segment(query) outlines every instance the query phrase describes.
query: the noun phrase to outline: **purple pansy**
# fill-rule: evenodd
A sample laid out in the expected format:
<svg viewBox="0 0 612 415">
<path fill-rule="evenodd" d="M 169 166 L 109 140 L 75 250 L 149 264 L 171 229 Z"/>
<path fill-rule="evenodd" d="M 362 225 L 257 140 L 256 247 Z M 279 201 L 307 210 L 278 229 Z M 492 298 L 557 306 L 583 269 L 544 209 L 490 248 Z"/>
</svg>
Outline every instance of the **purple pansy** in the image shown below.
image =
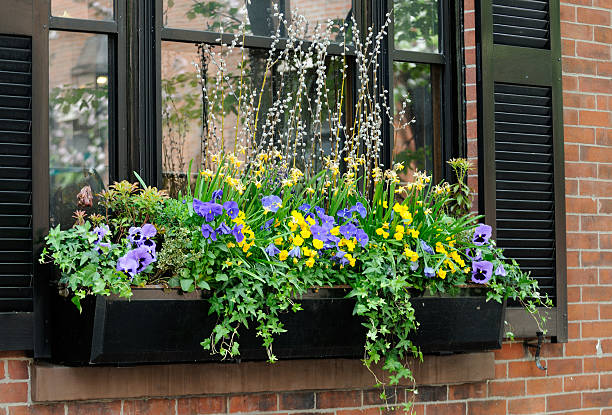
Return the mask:
<svg viewBox="0 0 612 415">
<path fill-rule="evenodd" d="M 426 241 L 420 240 L 420 244 L 423 251 L 429 254 L 434 254 L 434 250 L 425 242 Z"/>
<path fill-rule="evenodd" d="M 271 243 L 264 249 L 268 256 L 273 257 L 277 255 L 280 251 L 276 246 L 274 243 Z"/>
<path fill-rule="evenodd" d="M 231 219 L 235 219 L 238 215 L 239 214 L 239 210 L 237 202 L 233 201 L 226 201 L 223 205 L 223 207 Z"/>
<path fill-rule="evenodd" d="M 321 224 L 322 227 L 328 230 L 330 230 L 334 227 L 335 223 L 335 221 L 333 217 L 328 215 L 323 214 L 318 216 L 320 217 L 322 223 Z"/>
<path fill-rule="evenodd" d="M 281 198 L 275 195 L 270 195 L 262 198 L 262 204 L 265 211 L 269 211 L 274 213 L 278 211 L 278 210 L 281 206 L 282 202 Z"/>
<path fill-rule="evenodd" d="M 356 236 L 357 228 L 354 224 L 349 222 L 347 224 L 340 226 L 339 231 L 343 237 L 344 236 L 347 239 L 349 239 Z"/>
<path fill-rule="evenodd" d="M 137 274 L 141 272 L 150 264 L 156 260 L 155 256 L 148 251 L 146 247 L 140 247 L 129 251 L 122 257 L 118 259 L 116 270 L 127 273 L 132 279 Z"/>
<path fill-rule="evenodd" d="M 118 259 L 116 267 L 116 270 L 128 274 L 132 278 L 137 274 L 136 269 L 138 268 L 138 264 L 136 260 L 127 256 L 123 256 Z"/>
<path fill-rule="evenodd" d="M 241 243 L 244 239 L 244 234 L 242 233 L 243 225 L 241 224 L 237 224 L 236 226 L 235 224 L 231 232 L 233 236 L 234 236 L 237 243 Z"/>
<path fill-rule="evenodd" d="M 269 229 L 273 222 L 274 222 L 274 218 L 272 218 L 263 223 L 260 228 L 261 230 L 265 230 Z"/>
<path fill-rule="evenodd" d="M 199 200 L 194 198 L 193 203 L 193 208 L 196 213 L 197 214 L 202 217 L 208 222 L 210 222 L 223 213 L 223 207 L 219 204 L 212 202 L 203 202 Z"/>
<path fill-rule="evenodd" d="M 338 250 L 334 256 L 333 255 L 332 259 L 337 261 L 339 264 L 344 265 L 348 264 L 349 262 L 349 260 L 345 258 L 346 254 L 346 252 L 341 250 Z"/>
<path fill-rule="evenodd" d="M 231 233 L 231 228 L 224 222 L 223 222 L 217 227 L 216 231 L 217 233 L 222 235 L 226 235 Z"/>
<path fill-rule="evenodd" d="M 490 238 L 492 233 L 492 229 L 490 225 L 481 224 L 475 229 L 473 237 L 473 243 L 476 245 L 481 246 L 487 243 Z"/>
<path fill-rule="evenodd" d="M 355 212 L 359 214 L 362 218 L 365 218 L 367 214 L 367 211 L 365 207 L 362 203 L 358 202 L 355 205 L 349 209 L 349 212 Z"/>
<path fill-rule="evenodd" d="M 142 228 L 140 227 L 131 227 L 128 232 L 128 238 L 131 243 L 137 245 L 138 247 L 144 238 L 142 234 Z"/>
<path fill-rule="evenodd" d="M 144 224 L 141 228 L 141 233 L 143 237 L 148 239 L 153 237 L 156 235 L 157 231 L 154 225 L 147 223 L 148 224 Z"/>
<path fill-rule="evenodd" d="M 156 244 L 153 240 L 149 239 L 145 239 L 141 244 L 140 247 L 143 247 L 147 249 L 147 251 L 153 255 L 155 255 L 156 249 Z"/>
<path fill-rule="evenodd" d="M 312 234 L 313 239 L 318 239 L 322 241 L 326 241 L 330 235 L 329 230 L 321 226 L 315 225 L 310 226 L 310 231 Z"/>
<path fill-rule="evenodd" d="M 435 276 L 435 272 L 433 268 L 429 267 L 425 267 L 424 270 L 424 275 L 429 278 L 431 278 Z"/>
<path fill-rule="evenodd" d="M 312 208 L 315 213 L 320 217 L 323 215 L 325 215 L 325 211 L 322 207 L 316 206 Z"/>
<path fill-rule="evenodd" d="M 501 264 L 496 268 L 495 273 L 495 275 L 499 276 L 504 277 L 507 275 L 507 272 L 504 267 L 503 264 Z"/>
<path fill-rule="evenodd" d="M 467 248 L 465 252 L 466 252 L 466 256 L 472 261 L 480 261 L 482 258 L 482 254 L 481 250 L 478 249 L 474 251 L 473 249 Z"/>
<path fill-rule="evenodd" d="M 296 246 L 289 251 L 289 256 L 293 258 L 301 258 L 301 251 L 299 246 Z"/>
<path fill-rule="evenodd" d="M 216 232 L 209 224 L 203 224 L 201 228 L 201 230 L 203 237 L 207 239 L 211 239 L 213 241 L 217 241 Z"/>
<path fill-rule="evenodd" d="M 359 242 L 362 247 L 366 247 L 369 241 L 369 238 L 366 232 L 362 229 L 357 229 L 355 236 L 358 242 Z"/>
<path fill-rule="evenodd" d="M 93 229 L 93 231 L 98 237 L 98 242 L 102 240 L 110 231 L 109 227 L 105 224 L 100 224 L 100 225 Z"/>
<path fill-rule="evenodd" d="M 352 216 L 352 212 L 348 209 L 341 209 L 337 211 L 336 215 L 341 218 L 346 219 L 350 219 Z"/>
<path fill-rule="evenodd" d="M 311 205 L 306 203 L 304 203 L 298 207 L 298 210 L 305 212 L 307 212 L 311 209 Z"/>
<path fill-rule="evenodd" d="M 212 192 L 212 198 L 211 202 L 216 202 L 217 200 L 221 200 L 223 196 L 223 189 L 219 189 Z"/>
<path fill-rule="evenodd" d="M 493 271 L 493 264 L 488 261 L 477 261 L 472 263 L 472 276 L 471 280 L 476 283 L 480 284 L 484 284 L 489 281 L 492 275 Z"/>
</svg>

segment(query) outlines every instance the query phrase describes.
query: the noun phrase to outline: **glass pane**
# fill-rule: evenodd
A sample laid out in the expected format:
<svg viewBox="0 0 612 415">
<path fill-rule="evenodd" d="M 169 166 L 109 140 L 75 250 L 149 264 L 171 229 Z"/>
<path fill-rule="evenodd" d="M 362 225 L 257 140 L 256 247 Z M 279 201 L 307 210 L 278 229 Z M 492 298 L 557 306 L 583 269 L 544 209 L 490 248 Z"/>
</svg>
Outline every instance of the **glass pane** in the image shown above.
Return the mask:
<svg viewBox="0 0 612 415">
<path fill-rule="evenodd" d="M 394 0 L 394 33 L 395 49 L 425 52 L 439 52 L 439 0 Z"/>
<path fill-rule="evenodd" d="M 52 0 L 51 5 L 51 13 L 53 16 L 71 18 L 98 20 L 112 20 L 114 15 L 113 8 L 113 0 Z"/>
<path fill-rule="evenodd" d="M 226 47 L 197 46 L 164 41 L 162 48 L 162 102 L 163 148 L 162 173 L 165 188 L 172 194 L 184 185 L 189 163 L 192 162 L 192 174 L 200 169 L 215 168 L 215 155 L 219 153 L 235 156 L 238 160 L 246 161 L 254 154 L 270 147 L 280 148 L 290 159 L 296 158 L 295 167 L 317 170 L 324 156 L 338 146 L 337 120 L 329 120 L 329 108 L 337 107 L 343 76 L 336 76 L 342 64 L 339 58 L 329 58 L 322 66 L 326 82 L 316 86 L 317 65 L 309 68 L 301 83 L 297 76 L 295 62 L 279 61 L 272 65 L 268 61 L 268 52 L 260 49 L 230 50 Z M 317 87 L 322 90 L 328 90 L 320 94 L 320 99 L 315 99 Z M 297 135 L 300 139 L 300 146 L 294 146 Z"/>
<path fill-rule="evenodd" d="M 109 126 L 108 93 L 109 74 L 108 67 L 108 37 L 104 35 L 51 31 L 49 37 L 49 130 L 50 206 L 51 226 L 59 224 L 68 225 L 73 223 L 72 215 L 77 208 L 76 196 L 82 187 L 89 185 L 95 195 L 108 184 L 109 176 L 108 160 Z"/>
<path fill-rule="evenodd" d="M 434 151 L 434 138 L 439 132 L 439 105 L 434 105 L 432 91 L 432 77 L 430 65 L 403 62 L 394 62 L 394 86 L 393 90 L 394 110 L 394 136 L 393 157 L 394 163 L 404 163 L 404 169 L 400 174 L 400 180 L 405 181 L 412 181 L 413 173 L 417 170 L 425 170 L 431 174 L 433 170 Z"/>
<path fill-rule="evenodd" d="M 241 22 L 245 23 L 245 33 L 262 36 L 272 36 L 279 27 L 279 19 L 276 10 L 282 13 L 289 22 L 299 14 L 305 17 L 306 38 L 310 37 L 317 25 L 327 26 L 329 19 L 336 26 L 350 21 L 352 10 L 352 0 L 278 0 L 252 0 L 248 3 L 244 0 L 226 0 L 222 1 L 206 0 L 199 1 L 189 0 L 164 0 L 164 24 L 169 27 L 230 33 L 242 33 L 240 28 Z M 283 30 L 280 35 L 285 35 Z"/>
</svg>

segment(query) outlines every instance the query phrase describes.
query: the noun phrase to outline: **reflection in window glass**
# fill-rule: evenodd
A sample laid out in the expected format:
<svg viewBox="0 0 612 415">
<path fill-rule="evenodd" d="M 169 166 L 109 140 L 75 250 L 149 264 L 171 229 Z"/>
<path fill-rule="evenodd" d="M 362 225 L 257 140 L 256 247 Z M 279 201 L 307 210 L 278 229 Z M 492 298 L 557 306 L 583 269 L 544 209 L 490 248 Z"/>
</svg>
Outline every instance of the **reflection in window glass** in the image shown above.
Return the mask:
<svg viewBox="0 0 612 415">
<path fill-rule="evenodd" d="M 77 209 L 76 196 L 82 187 L 89 185 L 95 195 L 108 184 L 109 177 L 108 160 L 109 126 L 108 95 L 109 72 L 108 67 L 108 38 L 104 35 L 52 31 L 49 35 L 49 136 L 50 200 L 50 225 L 69 225 L 73 223 L 72 214 Z"/>
<path fill-rule="evenodd" d="M 433 147 L 434 137 L 437 129 L 434 120 L 438 121 L 437 110 L 432 101 L 432 79 L 430 65 L 402 62 L 394 62 L 394 83 L 393 94 L 395 115 L 394 120 L 394 135 L 393 158 L 395 163 L 404 162 L 404 169 L 399 176 L 402 181 L 412 181 L 414 170 L 425 170 L 431 174 L 433 167 Z"/>
<path fill-rule="evenodd" d="M 113 0 L 52 0 L 51 5 L 51 13 L 53 16 L 71 18 L 98 20 L 112 20 L 114 15 L 113 10 Z"/>
<path fill-rule="evenodd" d="M 439 51 L 439 0 L 394 0 L 394 33 L 395 49 L 435 53 Z"/>
<path fill-rule="evenodd" d="M 197 47 L 193 45 L 165 42 L 162 46 L 162 121 L 163 127 L 162 158 L 162 174 L 165 188 L 173 195 L 185 184 L 186 172 L 191 161 L 193 172 L 202 169 L 214 169 L 216 162 L 215 155 L 220 153 L 244 161 L 249 156 L 271 147 L 277 148 L 286 153 L 288 159 L 296 158 L 296 167 L 316 170 L 320 168 L 323 156 L 339 145 L 335 138 L 339 135 L 338 120 L 330 120 L 329 109 L 338 106 L 343 76 L 338 76 L 342 63 L 339 57 L 329 58 L 322 65 L 325 82 L 317 84 L 317 66 L 308 69 L 303 80 L 298 79 L 296 64 L 281 60 L 269 66 L 268 51 L 259 49 L 233 49 L 204 45 Z M 318 88 L 325 89 L 320 100 L 313 99 Z M 296 137 L 299 137 L 300 146 L 295 147 Z M 300 121 L 296 121 L 298 112 Z"/>
<path fill-rule="evenodd" d="M 352 0 L 252 0 L 248 3 L 244 0 L 226 0 L 222 1 L 210 0 L 164 0 L 164 25 L 169 27 L 230 33 L 241 33 L 240 25 L 243 21 L 246 25 L 244 33 L 261 36 L 273 36 L 279 27 L 279 19 L 276 9 L 290 22 L 293 16 L 300 15 L 305 17 L 307 33 L 305 37 L 312 34 L 317 25 L 327 26 L 329 19 L 335 27 L 351 20 L 352 6 Z M 281 26 L 281 36 L 286 34 Z"/>
</svg>

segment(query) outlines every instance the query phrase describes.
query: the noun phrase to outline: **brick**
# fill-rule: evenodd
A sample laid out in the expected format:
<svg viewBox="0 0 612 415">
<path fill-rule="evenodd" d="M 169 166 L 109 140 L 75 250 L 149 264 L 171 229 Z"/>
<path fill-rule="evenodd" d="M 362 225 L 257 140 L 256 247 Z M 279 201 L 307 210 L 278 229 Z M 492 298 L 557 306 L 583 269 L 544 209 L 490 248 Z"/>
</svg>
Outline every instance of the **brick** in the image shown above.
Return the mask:
<svg viewBox="0 0 612 415">
<path fill-rule="evenodd" d="M 582 288 L 582 298 L 584 302 L 588 302 L 609 301 L 612 299 L 612 286 L 607 287 L 605 286 L 586 286 Z"/>
<path fill-rule="evenodd" d="M 588 40 L 593 40 L 593 28 L 591 25 L 581 24 L 566 22 L 561 22 L 561 33 L 563 33 L 563 36 L 569 38 L 573 39 Z M 563 68 L 566 72 L 565 61 L 564 63 Z"/>
<path fill-rule="evenodd" d="M 579 115 L 580 119 L 580 124 L 583 125 L 606 127 L 611 126 L 610 117 L 610 113 L 606 111 L 580 111 Z"/>
<path fill-rule="evenodd" d="M 499 396 L 521 396 L 525 395 L 525 380 L 514 380 L 512 381 L 490 381 L 488 391 L 490 397 Z"/>
<path fill-rule="evenodd" d="M 600 357 L 598 358 L 584 358 L 584 373 L 591 373 L 612 371 L 612 357 Z"/>
<path fill-rule="evenodd" d="M 579 77 L 579 90 L 583 92 L 594 93 L 609 93 L 612 87 L 612 80 L 608 79 L 604 79 L 595 77 Z M 596 67 L 593 63 L 588 61 L 583 61 L 588 63 L 591 68 L 595 68 Z"/>
<path fill-rule="evenodd" d="M 494 350 L 495 356 L 495 360 L 513 360 L 522 359 L 526 357 L 526 353 L 525 348 L 522 343 L 514 342 L 516 343 L 503 343 L 501 350 Z"/>
<path fill-rule="evenodd" d="M 25 358 L 28 356 L 22 351 L 0 351 L 0 359 L 13 358 Z"/>
<path fill-rule="evenodd" d="M 566 394 L 547 396 L 546 400 L 547 410 L 549 412 L 580 408 L 581 402 L 581 396 L 579 392 L 574 394 Z"/>
<path fill-rule="evenodd" d="M 612 230 L 612 217 L 604 216 L 589 215 L 589 216 L 586 215 L 581 217 L 581 230 L 586 232 L 601 231 L 607 231 Z"/>
<path fill-rule="evenodd" d="M 612 62 L 597 62 L 597 75 L 601 77 L 612 77 Z M 604 107 L 611 110 L 612 108 L 609 103 Z"/>
<path fill-rule="evenodd" d="M 352 409 L 340 410 L 336 411 L 336 415 L 380 415 L 381 412 L 379 408 L 374 408 Z"/>
<path fill-rule="evenodd" d="M 415 397 L 415 402 L 429 402 L 442 401 L 447 399 L 448 394 L 447 390 L 447 386 L 419 386 L 417 389 L 418 393 Z M 411 391 L 406 391 L 407 398 L 408 402 L 411 398 Z"/>
<path fill-rule="evenodd" d="M 531 361 L 527 361 L 509 362 L 508 365 L 509 378 L 526 377 L 540 377 L 545 375 L 545 373 L 537 368 L 535 364 Z M 543 361 L 543 365 L 545 365 L 545 361 Z"/>
<path fill-rule="evenodd" d="M 577 143 L 594 144 L 595 142 L 595 128 L 585 127 L 565 126 L 564 131 L 565 140 Z M 567 177 L 574 177 L 574 175 L 566 174 Z"/>
<path fill-rule="evenodd" d="M 587 390 L 598 389 L 599 384 L 599 380 L 597 375 L 576 375 L 572 376 L 564 376 L 564 392 L 570 392 Z"/>
<path fill-rule="evenodd" d="M 495 366 L 495 379 L 502 379 L 507 378 L 507 363 L 496 363 Z"/>
<path fill-rule="evenodd" d="M 599 269 L 599 280 L 601 284 L 612 284 L 612 269 Z"/>
<path fill-rule="evenodd" d="M 121 401 L 114 401 L 112 402 L 72 402 L 68 404 L 68 415 L 119 415 L 121 411 Z"/>
<path fill-rule="evenodd" d="M 584 392 L 582 395 L 583 399 L 582 406 L 585 408 L 593 407 L 594 408 L 599 408 L 612 406 L 612 391 L 608 391 L 606 392 Z"/>
<path fill-rule="evenodd" d="M 602 320 L 612 320 L 612 304 L 600 304 L 598 305 L 599 309 L 599 318 Z"/>
<path fill-rule="evenodd" d="M 361 405 L 361 391 L 330 391 L 328 392 L 321 392 L 316 394 L 316 407 L 319 409 L 333 408 L 348 407 L 356 407 Z"/>
<path fill-rule="evenodd" d="M 198 397 L 182 399 L 177 399 L 177 411 L 178 415 L 197 415 L 226 413 L 226 398 L 221 396 L 213 396 L 211 397 Z"/>
<path fill-rule="evenodd" d="M 599 318 L 599 309 L 597 304 L 568 304 L 568 318 L 570 321 L 595 320 Z"/>
<path fill-rule="evenodd" d="M 36 405 L 30 405 L 12 406 L 8 408 L 8 414 L 11 415 L 64 415 L 65 411 L 63 402 L 58 404 L 42 405 L 34 404 Z"/>
<path fill-rule="evenodd" d="M 599 389 L 612 389 L 612 374 L 606 374 L 603 373 L 599 374 Z M 598 375 L 593 375 L 596 376 Z"/>
<path fill-rule="evenodd" d="M 610 60 L 610 47 L 606 45 L 595 43 L 580 41 L 576 41 L 576 50 L 577 56 L 594 59 L 603 60 Z"/>
<path fill-rule="evenodd" d="M 609 337 L 612 332 L 612 322 L 582 322 L 582 334 L 583 338 L 594 338 Z"/>
<path fill-rule="evenodd" d="M 314 398 L 314 392 L 293 392 L 291 393 L 283 393 L 279 395 L 279 410 L 292 410 L 311 409 L 315 407 Z"/>
<path fill-rule="evenodd" d="M 603 10 L 598 10 L 589 8 L 577 7 L 577 21 L 580 22 L 594 25 L 609 26 L 610 24 L 610 12 Z"/>
<path fill-rule="evenodd" d="M 597 284 L 598 282 L 597 269 L 570 269 L 567 273 L 568 285 L 584 285 Z M 581 238 L 586 234 L 570 234 L 568 239 L 578 238 L 581 242 L 586 240 L 586 239 L 590 240 L 594 236 L 596 236 L 596 234 L 589 235 L 585 238 Z M 597 241 L 590 241 L 595 245 L 590 245 L 582 244 L 581 246 L 577 246 L 574 248 L 592 249 L 597 247 Z M 580 301 L 580 297 L 578 297 L 578 301 Z"/>
<path fill-rule="evenodd" d="M 598 235 L 594 233 L 590 234 L 586 233 L 578 233 L 574 234 L 571 234 L 571 238 L 567 238 L 566 244 L 568 249 L 597 249 L 599 240 Z M 597 278 L 590 278 L 590 275 L 586 274 L 581 275 L 575 275 L 579 279 L 570 281 L 568 277 L 568 285 L 587 284 L 597 284 Z"/>
<path fill-rule="evenodd" d="M 562 55 L 565 57 L 568 56 L 576 56 L 576 41 L 566 39 L 562 39 L 561 42 Z M 568 85 L 565 80 L 565 76 L 564 75 L 563 84 L 563 90 L 576 90 L 577 83 L 574 85 Z"/>
<path fill-rule="evenodd" d="M 464 414 L 466 410 L 466 403 L 446 403 L 444 404 L 430 404 L 426 406 L 426 411 L 427 415 L 433 415 L 431 414 L 440 415 L 451 415 Z"/>
<path fill-rule="evenodd" d="M 569 109 L 565 108 L 563 112 L 563 116 L 565 125 L 579 125 L 578 111 L 577 110 Z"/>
<path fill-rule="evenodd" d="M 598 164 L 598 178 L 602 179 L 611 180 L 612 178 L 612 164 Z"/>
<path fill-rule="evenodd" d="M 276 394 L 251 394 L 249 395 L 242 395 L 230 396 L 229 401 L 229 413 L 244 412 L 256 412 L 277 411 L 277 398 Z"/>
<path fill-rule="evenodd" d="M 404 388 L 385 388 L 386 399 L 381 399 L 382 388 L 366 390 L 363 391 L 363 406 L 377 405 L 386 404 L 395 404 L 402 403 L 406 401 L 406 392 Z"/>
<path fill-rule="evenodd" d="M 549 359 L 547 362 L 547 375 L 550 376 L 565 374 L 582 373 L 582 359 L 572 359 L 564 358 L 562 359 Z"/>
<path fill-rule="evenodd" d="M 487 384 L 483 382 L 477 383 L 471 383 L 456 385 L 450 385 L 448 389 L 448 400 L 458 400 L 478 398 L 483 398 L 487 396 Z"/>
<path fill-rule="evenodd" d="M 595 109 L 596 107 L 596 97 L 590 94 L 586 94 L 582 92 L 579 93 L 565 92 L 563 94 L 563 100 L 564 106 L 568 108 Z M 574 141 L 574 138 L 565 134 L 565 142 Z M 566 131 L 572 127 L 565 126 Z M 574 127 L 577 128 L 584 129 L 581 127 Z M 593 65 L 589 65 L 590 68 Z"/>
<path fill-rule="evenodd" d="M 598 42 L 610 44 L 612 44 L 612 29 L 608 27 L 594 27 L 594 40 Z"/>
<path fill-rule="evenodd" d="M 612 199 L 599 199 L 599 213 L 612 213 Z"/>
<path fill-rule="evenodd" d="M 27 382 L 17 382 L 15 383 L 8 383 L 0 384 L 0 403 L 20 403 L 27 402 L 28 394 L 28 386 Z"/>
<path fill-rule="evenodd" d="M 579 338 L 581 335 L 581 325 L 580 323 L 576 323 L 568 322 L 568 336 L 570 339 Z"/>
<path fill-rule="evenodd" d="M 596 252 L 588 251 L 584 251 L 581 256 L 582 265 L 586 267 L 612 266 L 612 252 L 602 251 Z M 604 294 L 598 294 L 594 296 L 599 299 Z M 597 300 L 591 300 L 594 301 L 599 301 Z M 612 298 L 611 296 L 607 298 Z M 583 298 L 584 301 L 584 295 Z"/>
<path fill-rule="evenodd" d="M 472 401 L 468 402 L 468 414 L 473 415 L 506 415 L 506 400 L 487 400 L 485 401 Z"/>
<path fill-rule="evenodd" d="M 537 379 L 530 379 L 526 380 L 526 395 L 543 395 L 562 392 L 563 388 L 563 382 L 561 378 L 541 378 Z"/>
<path fill-rule="evenodd" d="M 174 399 L 150 399 L 148 400 L 143 400 L 125 401 L 123 408 L 123 415 L 175 415 L 175 405 L 176 403 Z"/>
<path fill-rule="evenodd" d="M 544 413 L 546 405 L 545 398 L 543 397 L 532 397 L 528 398 L 508 400 L 508 414 L 525 414 Z"/>
<path fill-rule="evenodd" d="M 5 376 L 5 371 L 4 366 L 5 368 L 4 362 L 0 360 L 0 380 L 2 380 Z"/>
<path fill-rule="evenodd" d="M 593 6 L 602 8 L 611 9 L 612 9 L 612 0 L 593 0 Z"/>
<path fill-rule="evenodd" d="M 560 12 L 560 17 L 561 21 L 570 22 L 572 22 L 576 20 L 576 8 L 573 6 L 562 4 L 561 3 Z M 561 36 L 564 36 L 563 32 Z"/>
<path fill-rule="evenodd" d="M 8 375 L 11 379 L 22 380 L 29 379 L 28 369 L 29 361 L 25 360 L 7 360 L 8 371 Z"/>
</svg>

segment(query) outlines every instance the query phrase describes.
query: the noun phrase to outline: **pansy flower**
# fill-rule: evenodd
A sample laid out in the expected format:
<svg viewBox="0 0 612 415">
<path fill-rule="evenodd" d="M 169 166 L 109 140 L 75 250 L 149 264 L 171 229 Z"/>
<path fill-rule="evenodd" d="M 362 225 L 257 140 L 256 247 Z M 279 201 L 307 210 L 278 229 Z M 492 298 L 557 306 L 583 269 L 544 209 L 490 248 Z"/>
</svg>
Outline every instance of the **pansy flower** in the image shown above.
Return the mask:
<svg viewBox="0 0 612 415">
<path fill-rule="evenodd" d="M 341 218 L 346 219 L 350 219 L 352 216 L 352 212 L 348 209 L 341 209 L 337 211 L 336 215 Z"/>
<path fill-rule="evenodd" d="M 203 224 L 201 228 L 201 230 L 203 237 L 207 239 L 211 239 L 213 241 L 217 241 L 216 232 L 209 224 Z"/>
<path fill-rule="evenodd" d="M 268 220 L 260 227 L 261 230 L 265 230 L 269 229 L 273 222 L 276 219 L 272 218 Z"/>
<path fill-rule="evenodd" d="M 136 269 L 138 268 L 138 264 L 136 260 L 127 256 L 123 256 L 118 259 L 116 267 L 117 271 L 123 272 L 128 275 L 132 278 L 137 274 Z"/>
<path fill-rule="evenodd" d="M 223 213 L 223 207 L 219 204 L 212 202 L 203 202 L 199 200 L 194 198 L 193 203 L 193 208 L 196 213 L 197 214 L 202 217 L 208 222 L 212 222 L 215 218 Z"/>
<path fill-rule="evenodd" d="M 473 243 L 476 245 L 481 246 L 487 243 L 490 238 L 492 233 L 492 229 L 490 225 L 481 224 L 475 229 L 473 237 Z"/>
<path fill-rule="evenodd" d="M 223 222 L 217 227 L 216 232 L 219 234 L 223 235 L 227 235 L 231 233 L 231 228 L 224 222 Z"/>
<path fill-rule="evenodd" d="M 320 217 L 323 215 L 325 215 L 325 211 L 322 207 L 316 206 L 312 208 L 315 213 Z"/>
<path fill-rule="evenodd" d="M 156 244 L 153 240 L 149 239 L 145 239 L 141 244 L 140 247 L 143 247 L 147 249 L 147 251 L 153 255 L 155 255 L 156 249 Z"/>
<path fill-rule="evenodd" d="M 369 238 L 366 232 L 362 229 L 357 229 L 355 236 L 357 240 L 360 244 L 362 247 L 366 247 L 369 241 Z"/>
<path fill-rule="evenodd" d="M 357 228 L 354 224 L 350 222 L 339 227 L 339 233 L 347 239 L 349 239 L 356 236 Z"/>
<path fill-rule="evenodd" d="M 466 252 L 466 256 L 472 261 L 480 261 L 482 258 L 482 253 L 480 249 L 475 250 L 468 248 L 467 248 L 465 252 Z"/>
<path fill-rule="evenodd" d="M 276 246 L 274 243 L 270 243 L 264 250 L 268 256 L 273 257 L 277 255 L 280 251 Z"/>
<path fill-rule="evenodd" d="M 435 272 L 433 268 L 429 267 L 425 267 L 424 270 L 424 275 L 429 278 L 433 278 L 435 276 Z"/>
<path fill-rule="evenodd" d="M 140 245 L 140 244 L 144 238 L 142 234 L 142 228 L 140 227 L 131 227 L 128 232 L 128 237 L 129 241 L 133 244 Z"/>
<path fill-rule="evenodd" d="M 362 203 L 358 202 L 354 205 L 354 206 L 349 209 L 349 212 L 353 213 L 354 212 L 358 213 L 362 218 L 365 218 L 367 214 L 367 211 L 365 207 Z"/>
<path fill-rule="evenodd" d="M 223 205 L 223 207 L 231 219 L 235 219 L 238 215 L 239 214 L 239 210 L 237 202 L 233 201 L 226 201 Z"/>
<path fill-rule="evenodd" d="M 507 275 L 507 272 L 504 267 L 503 264 L 501 264 L 496 268 L 495 273 L 495 275 L 499 276 L 504 277 Z"/>
<path fill-rule="evenodd" d="M 143 237 L 148 239 L 153 237 L 156 235 L 157 231 L 154 225 L 147 223 L 142 226 L 141 231 Z"/>
<path fill-rule="evenodd" d="M 272 212 L 274 213 L 277 212 L 280 207 L 282 206 L 282 199 L 279 197 L 275 195 L 270 195 L 268 196 L 264 196 L 262 199 L 262 204 L 265 212 Z"/>
<path fill-rule="evenodd" d="M 212 192 L 212 198 L 211 202 L 216 202 L 217 200 L 221 200 L 223 196 L 223 189 L 219 189 Z"/>
<path fill-rule="evenodd" d="M 244 225 L 240 224 L 235 224 L 231 232 L 233 236 L 234 236 L 237 243 L 241 243 L 244 239 L 244 235 L 242 231 Z"/>
<path fill-rule="evenodd" d="M 100 225 L 93 229 L 93 231 L 98 237 L 98 242 L 102 240 L 110 231 L 109 227 L 105 224 L 100 224 Z"/>
<path fill-rule="evenodd" d="M 425 242 L 426 241 L 420 240 L 420 244 L 423 251 L 428 253 L 429 254 L 434 254 L 434 250 Z"/>
<path fill-rule="evenodd" d="M 305 212 L 307 212 L 311 209 L 311 205 L 306 203 L 304 203 L 298 207 L 298 210 Z"/>
<path fill-rule="evenodd" d="M 493 271 L 493 264 L 488 261 L 477 261 L 472 263 L 472 276 L 471 280 L 476 283 L 480 284 L 484 284 L 489 281 L 492 275 Z"/>
</svg>

